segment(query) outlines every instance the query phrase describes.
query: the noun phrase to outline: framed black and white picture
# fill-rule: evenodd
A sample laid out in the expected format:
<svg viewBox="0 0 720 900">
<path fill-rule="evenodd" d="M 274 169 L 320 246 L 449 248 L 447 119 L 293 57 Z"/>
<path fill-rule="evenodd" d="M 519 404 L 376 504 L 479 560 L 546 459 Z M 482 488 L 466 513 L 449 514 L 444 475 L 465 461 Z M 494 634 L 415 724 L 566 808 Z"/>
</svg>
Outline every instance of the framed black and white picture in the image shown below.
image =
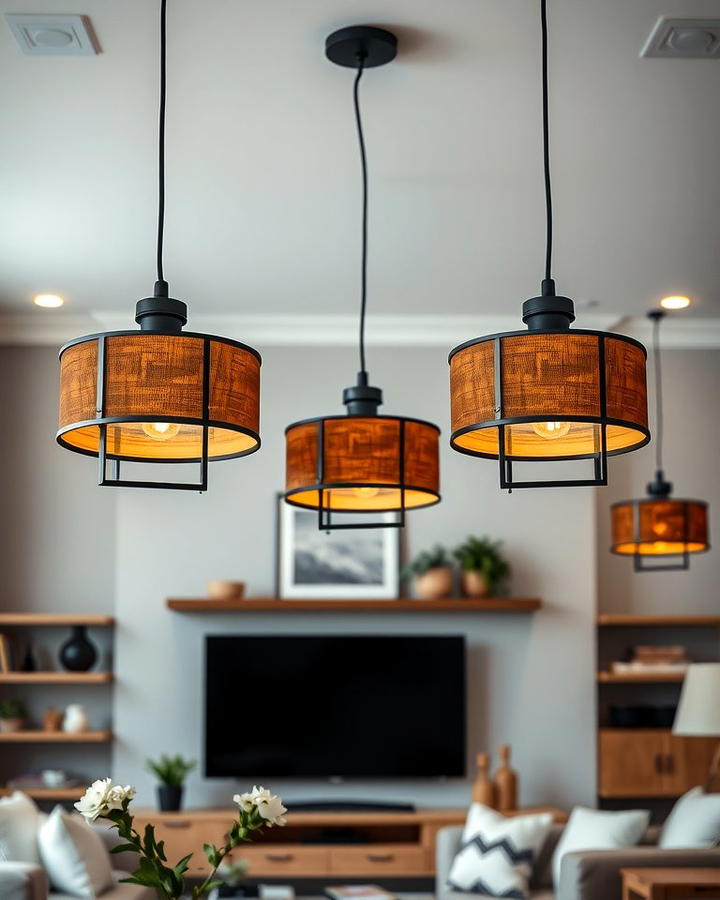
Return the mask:
<svg viewBox="0 0 720 900">
<path fill-rule="evenodd" d="M 328 533 L 318 530 L 318 515 L 316 511 L 305 510 L 288 504 L 280 497 L 278 501 L 277 576 L 278 596 L 284 599 L 396 599 L 399 595 L 399 528 L 387 528 L 332 531 Z M 362 515 L 343 514 L 343 522 L 363 521 Z M 394 514 L 389 512 L 387 521 L 394 521 Z"/>
</svg>

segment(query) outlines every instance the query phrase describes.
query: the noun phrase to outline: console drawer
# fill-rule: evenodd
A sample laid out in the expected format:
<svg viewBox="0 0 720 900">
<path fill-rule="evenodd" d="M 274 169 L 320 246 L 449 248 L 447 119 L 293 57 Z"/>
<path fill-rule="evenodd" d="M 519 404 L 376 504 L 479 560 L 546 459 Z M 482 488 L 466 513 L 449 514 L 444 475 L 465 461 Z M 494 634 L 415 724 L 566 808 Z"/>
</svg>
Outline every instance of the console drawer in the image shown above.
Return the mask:
<svg viewBox="0 0 720 900">
<path fill-rule="evenodd" d="M 246 860 L 249 866 L 248 875 L 253 878 L 259 876 L 278 876 L 288 875 L 307 876 L 324 875 L 329 872 L 328 852 L 326 848 L 276 844 L 278 845 L 255 846 L 241 845 L 234 849 L 232 855 L 234 861 Z"/>
<path fill-rule="evenodd" d="M 330 848 L 329 852 L 331 873 L 346 876 L 413 875 L 431 874 L 430 862 L 428 852 L 419 846 L 389 845 L 370 845 L 362 847 Z"/>
</svg>

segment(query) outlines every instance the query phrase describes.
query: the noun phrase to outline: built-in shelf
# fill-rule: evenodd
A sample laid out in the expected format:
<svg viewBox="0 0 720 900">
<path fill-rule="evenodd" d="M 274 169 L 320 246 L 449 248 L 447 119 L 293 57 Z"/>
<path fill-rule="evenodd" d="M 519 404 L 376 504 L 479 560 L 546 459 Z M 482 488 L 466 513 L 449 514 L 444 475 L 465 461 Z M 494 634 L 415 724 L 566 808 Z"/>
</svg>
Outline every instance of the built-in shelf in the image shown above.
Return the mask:
<svg viewBox="0 0 720 900">
<path fill-rule="evenodd" d="M 682 682 L 685 676 L 685 673 L 619 673 L 602 671 L 597 674 L 597 681 L 601 683 L 618 684 L 630 684 L 635 683 L 639 684 L 654 683 L 671 683 Z"/>
<path fill-rule="evenodd" d="M 109 672 L 43 672 L 38 671 L 34 672 L 16 672 L 0 673 L 0 684 L 26 685 L 39 684 L 79 685 L 106 684 L 112 682 L 113 674 Z"/>
<path fill-rule="evenodd" d="M 541 600 L 536 598 L 452 598 L 429 601 L 402 599 L 398 600 L 308 599 L 287 600 L 271 598 L 260 598 L 244 600 L 214 600 L 199 598 L 169 598 L 166 606 L 171 610 L 184 613 L 303 612 L 313 611 L 326 612 L 350 611 L 355 612 L 470 612 L 474 613 L 491 612 L 524 613 L 533 612 L 542 606 Z"/>
<path fill-rule="evenodd" d="M 645 615 L 623 614 L 600 614 L 596 623 L 600 626 L 639 626 L 684 627 L 707 626 L 720 627 L 720 615 Z"/>
<path fill-rule="evenodd" d="M 16 732 L 0 732 L 0 743 L 106 743 L 112 739 L 112 732 L 108 730 L 73 733 L 35 730 L 24 730 Z"/>
<path fill-rule="evenodd" d="M 26 787 L 21 785 L 16 788 L 0 788 L 0 796 L 7 796 L 11 794 L 16 790 L 20 790 L 28 796 L 36 800 L 61 801 L 65 800 L 72 801 L 78 800 L 84 793 L 84 788 L 80 786 L 65 788 L 33 787 Z"/>
<path fill-rule="evenodd" d="M 67 614 L 43 613 L 1 612 L 0 617 L 0 627 L 25 626 L 67 627 L 76 626 L 85 626 L 108 627 L 115 625 L 114 616 L 95 614 Z"/>
</svg>

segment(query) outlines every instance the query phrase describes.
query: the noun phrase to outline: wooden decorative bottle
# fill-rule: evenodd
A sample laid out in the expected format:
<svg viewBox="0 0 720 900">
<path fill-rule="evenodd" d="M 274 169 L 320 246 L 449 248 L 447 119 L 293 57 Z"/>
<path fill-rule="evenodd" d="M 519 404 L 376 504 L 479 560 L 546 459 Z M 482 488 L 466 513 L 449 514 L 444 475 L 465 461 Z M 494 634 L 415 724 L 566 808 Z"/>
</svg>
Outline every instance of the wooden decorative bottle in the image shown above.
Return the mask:
<svg viewBox="0 0 720 900">
<path fill-rule="evenodd" d="M 494 774 L 493 784 L 497 807 L 500 812 L 507 812 L 517 810 L 518 806 L 518 774 L 510 767 L 510 746 L 505 744 L 499 747 L 500 765 Z"/>
<path fill-rule="evenodd" d="M 490 756 L 486 753 L 481 753 L 477 755 L 477 775 L 472 790 L 472 801 L 492 808 L 496 808 L 495 789 L 489 774 L 490 764 Z"/>
</svg>

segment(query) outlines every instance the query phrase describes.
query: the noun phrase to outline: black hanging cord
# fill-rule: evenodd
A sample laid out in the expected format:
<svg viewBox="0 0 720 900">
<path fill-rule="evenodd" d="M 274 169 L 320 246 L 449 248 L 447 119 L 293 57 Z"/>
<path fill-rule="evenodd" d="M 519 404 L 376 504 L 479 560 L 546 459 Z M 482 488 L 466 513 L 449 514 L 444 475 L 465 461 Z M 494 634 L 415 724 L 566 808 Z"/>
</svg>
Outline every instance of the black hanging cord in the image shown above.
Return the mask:
<svg viewBox="0 0 720 900">
<path fill-rule="evenodd" d="M 542 59 L 542 95 L 543 117 L 543 155 L 546 210 L 546 241 L 545 278 L 546 282 L 550 282 L 552 278 L 552 258 L 553 224 L 552 201 L 550 166 L 549 135 L 548 71 L 548 35 L 547 12 L 547 0 L 541 0 Z"/>
<path fill-rule="evenodd" d="M 160 83 L 158 141 L 158 213 L 157 236 L 157 280 L 160 284 L 155 288 L 158 294 L 158 286 L 167 296 L 167 286 L 164 281 L 163 262 L 164 219 L 165 209 L 165 129 L 166 107 L 166 24 L 167 0 L 161 0 L 160 11 Z"/>
<path fill-rule="evenodd" d="M 662 461 L 663 417 L 662 390 L 662 377 L 660 343 L 660 339 L 659 335 L 662 316 L 653 316 L 653 352 L 655 379 L 656 411 L 656 423 L 655 427 L 656 437 L 656 471 L 661 472 L 663 468 Z"/>
<path fill-rule="evenodd" d="M 359 101 L 359 85 L 364 69 L 365 55 L 358 55 L 358 66 L 353 88 L 354 108 L 361 162 L 362 176 L 362 241 L 361 264 L 361 299 L 359 335 L 360 375 L 365 381 L 367 376 L 365 354 L 365 327 L 367 288 L 367 246 L 368 228 L 367 224 L 368 214 L 368 184 L 366 152 Z"/>
</svg>

